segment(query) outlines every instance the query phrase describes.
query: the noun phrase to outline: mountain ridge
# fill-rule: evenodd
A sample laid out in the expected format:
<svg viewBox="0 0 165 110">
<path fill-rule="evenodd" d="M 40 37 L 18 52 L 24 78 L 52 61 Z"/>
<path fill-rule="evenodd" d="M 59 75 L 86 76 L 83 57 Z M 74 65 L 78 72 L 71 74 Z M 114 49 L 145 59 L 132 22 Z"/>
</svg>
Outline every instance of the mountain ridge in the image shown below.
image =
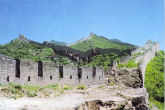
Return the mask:
<svg viewBox="0 0 165 110">
<path fill-rule="evenodd" d="M 76 44 L 80 42 L 84 42 L 83 41 L 91 39 L 92 37 L 96 35 L 97 34 L 95 34 L 91 32 L 88 37 L 82 38 L 81 39 L 67 45 L 67 46 L 71 46 Z"/>
<path fill-rule="evenodd" d="M 120 40 L 115 38 L 111 39 L 109 39 L 103 36 L 99 36 L 94 33 L 91 32 L 88 36 L 89 37 L 84 37 L 79 40 L 76 41 L 72 43 L 67 44 L 67 43 L 60 41 L 52 40 L 48 42 L 56 45 L 71 47 L 71 48 L 75 46 L 73 45 L 76 45 L 83 42 L 90 41 L 92 42 L 93 37 L 95 37 L 96 36 L 102 38 L 100 39 L 104 39 L 108 41 L 114 43 L 118 43 L 116 44 L 120 43 L 122 46 L 122 44 L 131 45 L 133 46 L 134 45 L 129 43 L 123 42 Z M 92 47 L 95 48 L 100 48 L 96 46 L 97 47 Z M 135 44 L 134 46 L 136 46 Z M 75 47 L 74 49 L 76 49 Z"/>
<path fill-rule="evenodd" d="M 120 49 L 125 49 L 137 47 L 136 45 L 131 44 L 123 42 L 118 39 L 112 39 L 112 40 L 107 38 L 103 36 L 99 36 L 93 33 L 90 33 L 88 37 L 81 39 L 69 45 L 66 45 L 77 50 L 79 50 L 85 52 L 91 49 L 96 48 L 109 49 L 107 48 Z"/>
<path fill-rule="evenodd" d="M 52 40 L 48 42 L 54 44 L 56 45 L 67 46 L 67 43 L 60 41 Z"/>
<path fill-rule="evenodd" d="M 18 38 L 3 46 L 0 46 L 1 50 L 0 49 L 0 54 L 2 54 L 16 58 L 26 58 L 38 61 L 39 60 L 54 60 L 54 59 L 57 55 L 60 61 L 61 61 L 60 55 L 62 57 L 63 57 L 67 58 L 75 62 L 82 62 L 80 61 L 88 62 L 88 64 L 91 60 L 93 56 L 106 54 L 111 53 L 111 54 L 115 54 L 118 56 L 122 56 L 126 54 L 130 54 L 132 50 L 136 48 L 136 46 L 135 45 L 131 45 L 131 48 L 122 49 L 118 48 L 100 48 L 100 47 L 96 45 L 95 47 L 90 48 L 89 47 L 87 51 L 82 51 L 78 49 L 72 48 L 67 46 L 63 46 L 54 44 L 47 41 L 40 43 L 35 41 L 29 40 L 23 35 L 20 34 Z M 110 41 L 103 37 L 97 37 L 97 36 L 93 34 L 92 36 L 88 37 L 87 41 L 88 40 L 92 40 L 94 38 L 100 38 L 98 39 L 96 39 L 99 46 L 99 44 L 100 40 L 107 40 L 105 41 L 108 42 Z M 123 44 L 121 43 L 115 43 L 118 46 Z M 106 45 L 108 44 L 106 43 L 102 46 Z M 14 53 L 17 51 L 17 52 L 15 55 Z M 84 42 L 83 40 L 82 42 Z M 91 42 L 93 41 L 89 41 Z M 86 39 L 85 40 L 86 42 Z M 18 42 L 19 41 L 21 42 Z M 50 51 L 47 51 L 48 50 Z"/>
</svg>

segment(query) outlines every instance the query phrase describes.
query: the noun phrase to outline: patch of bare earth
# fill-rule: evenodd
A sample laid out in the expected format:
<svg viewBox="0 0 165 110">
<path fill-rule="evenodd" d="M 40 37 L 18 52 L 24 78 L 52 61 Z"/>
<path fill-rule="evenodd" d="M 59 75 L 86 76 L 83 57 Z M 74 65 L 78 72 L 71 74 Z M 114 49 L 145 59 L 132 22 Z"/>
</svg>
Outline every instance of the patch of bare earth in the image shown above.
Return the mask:
<svg viewBox="0 0 165 110">
<path fill-rule="evenodd" d="M 53 97 L 51 97 L 51 93 L 48 97 L 38 98 L 40 97 L 34 97 L 30 98 L 26 97 L 19 98 L 15 100 L 15 99 L 4 97 L 0 97 L 0 110 L 118 110 L 123 109 L 127 110 L 129 109 L 131 110 L 143 108 L 140 110 L 145 110 L 146 108 L 145 104 L 146 102 L 145 98 L 146 94 L 145 89 L 142 88 L 136 89 L 126 87 L 123 85 L 116 85 L 112 86 L 104 85 L 94 85 L 96 86 L 91 86 L 84 90 L 76 89 L 70 90 L 65 92 L 59 96 Z"/>
</svg>

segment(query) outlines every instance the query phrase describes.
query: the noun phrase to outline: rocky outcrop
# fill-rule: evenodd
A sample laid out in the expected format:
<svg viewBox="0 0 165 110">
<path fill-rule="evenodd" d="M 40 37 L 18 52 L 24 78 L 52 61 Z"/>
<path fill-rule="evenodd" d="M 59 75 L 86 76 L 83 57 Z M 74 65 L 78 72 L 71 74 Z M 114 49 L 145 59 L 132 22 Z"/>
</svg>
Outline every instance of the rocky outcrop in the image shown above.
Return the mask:
<svg viewBox="0 0 165 110">
<path fill-rule="evenodd" d="M 107 78 L 108 76 L 108 83 L 113 83 L 111 82 L 116 83 L 120 83 L 126 85 L 128 87 L 138 88 L 142 87 L 143 82 L 142 77 L 141 69 L 135 68 L 116 68 L 118 69 L 110 70 L 109 72 Z"/>
<path fill-rule="evenodd" d="M 148 96 L 148 95 L 144 89 L 145 88 L 133 89 L 126 89 L 122 88 L 124 89 L 120 91 L 115 91 L 114 89 L 114 93 L 117 93 L 117 95 L 113 95 L 109 96 L 107 94 L 107 98 L 105 98 L 103 97 L 97 100 L 90 100 L 85 102 L 81 105 L 75 108 L 75 110 L 149 110 L 146 104 L 146 96 Z"/>
<path fill-rule="evenodd" d="M 126 104 L 126 102 L 124 101 L 118 102 L 110 101 L 104 102 L 100 100 L 94 100 L 96 101 L 91 101 L 83 103 L 82 106 L 75 108 L 75 110 L 119 110 L 124 109 L 124 108 Z"/>
<path fill-rule="evenodd" d="M 130 55 L 122 57 L 121 58 L 120 63 L 127 63 L 130 59 L 135 60 L 135 63 L 138 63 L 138 67 L 134 68 L 116 68 L 118 67 L 109 70 L 106 74 L 107 76 L 107 82 L 110 83 L 112 82 L 117 83 L 121 83 L 129 87 L 138 88 L 144 87 L 145 73 L 146 67 L 150 60 L 155 57 L 155 54 L 158 50 L 159 52 L 159 43 L 157 42 L 147 41 L 147 42 L 142 48 L 138 48 L 134 50 L 131 53 L 131 57 Z"/>
<path fill-rule="evenodd" d="M 143 103 L 144 98 L 142 97 L 138 98 L 135 98 L 130 101 L 123 101 L 117 102 L 111 101 L 103 102 L 100 100 L 91 101 L 83 103 L 80 107 L 76 107 L 75 110 L 149 110 L 147 106 Z"/>
</svg>

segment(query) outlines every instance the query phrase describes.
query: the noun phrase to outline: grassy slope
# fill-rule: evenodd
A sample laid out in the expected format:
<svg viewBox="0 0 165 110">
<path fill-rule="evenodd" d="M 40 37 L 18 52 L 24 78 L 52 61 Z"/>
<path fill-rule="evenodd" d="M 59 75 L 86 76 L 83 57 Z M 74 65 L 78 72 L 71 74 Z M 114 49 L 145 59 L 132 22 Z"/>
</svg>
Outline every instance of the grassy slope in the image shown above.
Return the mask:
<svg viewBox="0 0 165 110">
<path fill-rule="evenodd" d="M 75 49 L 78 50 L 85 52 L 93 48 L 99 48 L 106 49 L 110 48 L 121 49 L 125 49 L 131 47 L 132 47 L 132 45 L 124 44 L 126 43 L 121 43 L 113 42 L 103 37 L 96 36 L 92 36 L 92 38 L 78 43 L 70 46 L 70 47 Z"/>
<path fill-rule="evenodd" d="M 148 93 L 149 91 L 149 101 L 152 102 L 152 103 L 160 108 L 160 110 L 163 110 L 164 104 L 163 105 L 164 99 L 164 55 L 163 51 L 159 51 L 158 54 L 157 52 L 155 58 L 151 60 L 148 64 L 146 69 L 145 80 L 145 88 L 146 86 Z"/>
<path fill-rule="evenodd" d="M 53 49 L 40 46 L 35 44 L 25 43 L 20 41 L 16 39 L 16 40 L 13 41 L 5 45 L 0 45 L 0 54 L 2 54 L 13 58 L 26 59 L 34 60 L 36 61 L 41 60 L 45 60 L 49 61 L 51 59 L 46 57 L 49 57 L 54 55 L 54 53 Z"/>
</svg>

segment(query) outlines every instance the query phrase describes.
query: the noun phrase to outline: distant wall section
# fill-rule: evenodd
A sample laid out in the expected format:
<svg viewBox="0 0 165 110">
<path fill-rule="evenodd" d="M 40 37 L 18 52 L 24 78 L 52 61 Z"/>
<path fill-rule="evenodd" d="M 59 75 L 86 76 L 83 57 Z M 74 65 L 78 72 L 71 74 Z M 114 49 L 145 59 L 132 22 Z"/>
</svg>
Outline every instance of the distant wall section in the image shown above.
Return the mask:
<svg viewBox="0 0 165 110">
<path fill-rule="evenodd" d="M 158 42 L 152 43 L 149 41 L 143 46 L 144 51 L 145 49 L 143 57 L 141 59 L 141 63 L 140 61 L 139 68 L 141 69 L 143 77 L 143 85 L 144 87 L 145 73 L 147 65 L 150 61 L 151 59 L 155 57 L 155 53 L 160 50 L 159 45 L 159 43 Z"/>
</svg>

